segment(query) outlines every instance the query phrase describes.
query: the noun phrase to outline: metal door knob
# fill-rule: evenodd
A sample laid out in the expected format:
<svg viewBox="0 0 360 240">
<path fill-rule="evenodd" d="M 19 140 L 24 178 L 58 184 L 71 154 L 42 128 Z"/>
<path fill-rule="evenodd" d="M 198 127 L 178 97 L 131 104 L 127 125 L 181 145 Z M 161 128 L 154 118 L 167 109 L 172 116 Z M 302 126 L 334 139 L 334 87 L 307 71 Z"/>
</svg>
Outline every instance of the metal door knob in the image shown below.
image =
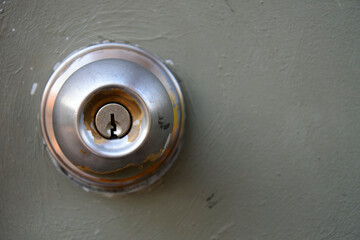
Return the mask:
<svg viewBox="0 0 360 240">
<path fill-rule="evenodd" d="M 169 168 L 175 160 L 182 138 L 185 118 L 183 97 L 179 86 L 174 76 L 161 61 L 139 48 L 125 44 L 108 43 L 92 46 L 79 51 L 65 59 L 52 75 L 44 91 L 41 106 L 41 121 L 44 140 L 55 165 L 76 182 L 88 189 L 100 192 L 115 193 L 127 193 L 142 189 L 158 180 Z"/>
</svg>

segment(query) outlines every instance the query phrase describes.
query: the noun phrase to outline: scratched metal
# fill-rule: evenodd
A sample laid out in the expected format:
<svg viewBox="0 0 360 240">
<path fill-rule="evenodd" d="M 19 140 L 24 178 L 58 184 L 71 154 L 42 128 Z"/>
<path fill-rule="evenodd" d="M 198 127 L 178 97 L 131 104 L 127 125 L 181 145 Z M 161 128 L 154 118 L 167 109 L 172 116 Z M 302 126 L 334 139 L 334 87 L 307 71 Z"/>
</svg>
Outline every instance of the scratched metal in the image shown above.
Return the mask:
<svg viewBox="0 0 360 240">
<path fill-rule="evenodd" d="M 0 131 L 0 239 L 188 239 L 360 239 L 360 160 L 360 1 L 313 1 L 257 0 L 253 1 L 217 0 L 202 1 L 188 0 L 120 1 L 116 0 L 96 1 L 45 0 L 25 1 L 6 0 L 0 6 Z M 162 58 L 181 81 L 187 108 L 187 126 L 183 148 L 175 165 L 165 177 L 162 184 L 150 192 L 136 194 L 124 198 L 110 199 L 84 192 L 61 175 L 52 165 L 42 143 L 38 117 L 41 94 L 57 62 L 79 48 L 101 41 L 130 42 Z"/>
</svg>

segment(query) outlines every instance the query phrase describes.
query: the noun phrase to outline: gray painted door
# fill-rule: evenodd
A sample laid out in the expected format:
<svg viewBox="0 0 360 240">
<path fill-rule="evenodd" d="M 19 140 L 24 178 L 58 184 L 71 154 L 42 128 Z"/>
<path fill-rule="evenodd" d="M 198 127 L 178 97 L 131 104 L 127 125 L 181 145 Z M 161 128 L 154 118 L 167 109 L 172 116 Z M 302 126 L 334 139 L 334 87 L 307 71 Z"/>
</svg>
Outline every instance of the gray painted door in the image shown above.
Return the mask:
<svg viewBox="0 0 360 240">
<path fill-rule="evenodd" d="M 68 1 L 43 0 L 33 1 L 6 0 L 0 4 L 0 191 L 0 239 L 268 239 L 360 239 L 360 93 L 360 1 L 261 1 L 212 0 L 206 1 L 173 0 L 135 1 Z M 178 160 L 159 186 L 148 192 L 110 199 L 84 191 L 55 170 L 43 145 L 39 126 L 39 111 L 42 92 L 55 64 L 77 49 L 102 41 L 128 42 L 135 44 L 165 60 L 180 80 L 184 92 L 187 110 L 186 137 Z"/>
</svg>

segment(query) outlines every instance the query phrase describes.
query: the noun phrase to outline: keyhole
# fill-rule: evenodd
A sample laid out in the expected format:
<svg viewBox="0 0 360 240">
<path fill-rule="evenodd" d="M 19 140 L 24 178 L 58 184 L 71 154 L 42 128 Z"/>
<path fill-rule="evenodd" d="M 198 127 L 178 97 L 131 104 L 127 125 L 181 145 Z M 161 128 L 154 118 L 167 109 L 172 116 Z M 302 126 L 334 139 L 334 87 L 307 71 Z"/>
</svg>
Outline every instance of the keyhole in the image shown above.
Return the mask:
<svg viewBox="0 0 360 240">
<path fill-rule="evenodd" d="M 116 128 L 115 118 L 114 114 L 109 115 L 111 116 L 111 121 L 110 123 L 112 127 L 110 131 L 111 131 L 111 134 L 110 139 L 114 139 L 119 137 L 115 134 L 115 133 L 117 129 Z"/>
<path fill-rule="evenodd" d="M 131 117 L 129 113 L 126 108 L 119 104 L 115 103 L 109 103 L 100 108 L 96 114 L 95 119 L 95 125 L 97 130 L 104 138 L 109 139 L 116 139 L 121 138 L 127 134 L 131 127 Z"/>
</svg>

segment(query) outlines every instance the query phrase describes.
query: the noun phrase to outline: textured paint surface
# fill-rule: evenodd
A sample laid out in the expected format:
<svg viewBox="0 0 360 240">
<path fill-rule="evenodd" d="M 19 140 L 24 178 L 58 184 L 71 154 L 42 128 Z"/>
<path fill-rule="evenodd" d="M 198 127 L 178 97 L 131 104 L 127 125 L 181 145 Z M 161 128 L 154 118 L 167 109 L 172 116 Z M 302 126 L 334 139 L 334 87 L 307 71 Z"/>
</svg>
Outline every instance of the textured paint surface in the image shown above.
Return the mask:
<svg viewBox="0 0 360 240">
<path fill-rule="evenodd" d="M 261 1 L 210 0 L 206 1 L 173 0 L 137 1 L 56 1 L 52 0 L 26 1 L 8 0 L 0 4 L 0 131 L 0 239 L 269 239 L 360 239 L 360 1 Z M 57 172 L 43 146 L 38 119 L 42 91 L 57 62 L 79 48 L 102 41 L 131 42 L 165 60 L 181 81 L 187 106 L 187 128 L 183 148 L 175 165 L 165 177 L 163 183 L 152 191 L 115 199 L 109 199 L 84 191 Z"/>
</svg>

